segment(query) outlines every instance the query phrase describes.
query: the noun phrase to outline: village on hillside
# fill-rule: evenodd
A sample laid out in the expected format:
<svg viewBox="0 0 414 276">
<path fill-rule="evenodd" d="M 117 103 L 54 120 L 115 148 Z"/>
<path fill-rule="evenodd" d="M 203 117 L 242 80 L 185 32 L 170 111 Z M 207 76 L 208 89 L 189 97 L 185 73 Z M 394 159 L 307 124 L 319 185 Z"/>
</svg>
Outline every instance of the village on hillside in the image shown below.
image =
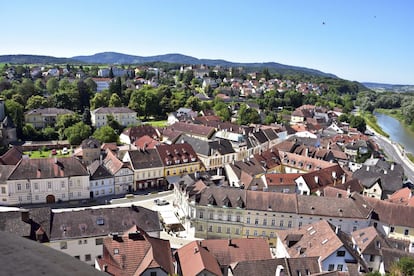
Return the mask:
<svg viewBox="0 0 414 276">
<path fill-rule="evenodd" d="M 400 163 L 389 160 L 374 138 L 377 134 L 368 130 L 362 117 L 351 113 L 357 89 L 348 83 L 340 83 L 338 88 L 327 81 L 297 80 L 264 72 L 244 72 L 242 68 L 226 68 L 202 66 L 181 66 L 173 70 L 147 66 L 132 67 L 16 66 L 9 65 L 3 69 L 0 85 L 0 142 L 4 150 L 0 158 L 0 231 L 9 232 L 61 252 L 110 275 L 360 275 L 377 272 L 382 276 L 390 272 L 397 261 L 414 257 L 414 209 L 413 186 Z M 152 124 L 151 119 L 163 120 L 163 125 Z"/>
</svg>

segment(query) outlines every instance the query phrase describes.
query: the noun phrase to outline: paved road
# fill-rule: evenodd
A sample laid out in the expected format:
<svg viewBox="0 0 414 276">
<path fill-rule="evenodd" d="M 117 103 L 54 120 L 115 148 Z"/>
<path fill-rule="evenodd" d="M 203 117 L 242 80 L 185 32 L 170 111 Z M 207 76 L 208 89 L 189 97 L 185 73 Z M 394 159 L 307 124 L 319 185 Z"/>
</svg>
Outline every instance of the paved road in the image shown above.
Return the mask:
<svg viewBox="0 0 414 276">
<path fill-rule="evenodd" d="M 378 133 L 374 133 L 376 134 L 372 137 L 383 150 L 384 152 L 390 160 L 394 161 L 402 165 L 404 169 L 405 174 L 410 181 L 414 183 L 414 167 L 410 160 L 408 159 L 399 145 L 385 137 L 378 134 Z M 373 131 L 372 129 L 369 130 Z"/>
</svg>

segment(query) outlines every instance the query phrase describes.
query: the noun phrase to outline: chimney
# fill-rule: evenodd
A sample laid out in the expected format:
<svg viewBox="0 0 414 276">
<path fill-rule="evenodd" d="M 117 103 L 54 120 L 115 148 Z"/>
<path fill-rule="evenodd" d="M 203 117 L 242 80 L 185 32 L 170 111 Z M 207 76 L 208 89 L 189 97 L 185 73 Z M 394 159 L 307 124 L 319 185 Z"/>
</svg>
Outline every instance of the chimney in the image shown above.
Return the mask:
<svg viewBox="0 0 414 276">
<path fill-rule="evenodd" d="M 316 174 L 314 177 L 315 184 L 316 182 L 318 185 L 319 178 Z"/>
<path fill-rule="evenodd" d="M 394 169 L 395 164 L 393 161 L 391 164 L 390 170 L 393 171 Z"/>
<path fill-rule="evenodd" d="M 332 171 L 332 177 L 335 181 L 337 177 L 336 172 L 337 171 Z"/>
<path fill-rule="evenodd" d="M 103 265 L 103 271 L 105 272 L 109 272 L 107 271 L 108 267 L 105 263 L 105 265 Z"/>
<path fill-rule="evenodd" d="M 309 155 L 309 150 L 307 146 L 305 149 L 305 156 L 308 157 Z"/>
<path fill-rule="evenodd" d="M 388 174 L 387 173 L 387 170 L 384 170 L 384 175 Z"/>
<path fill-rule="evenodd" d="M 346 180 L 346 177 L 345 172 L 342 176 L 342 184 L 344 184 Z"/>
<path fill-rule="evenodd" d="M 366 169 L 366 171 L 369 171 L 369 166 L 367 166 Z"/>
<path fill-rule="evenodd" d="M 194 254 L 198 253 L 199 252 L 198 247 L 194 247 Z"/>
</svg>

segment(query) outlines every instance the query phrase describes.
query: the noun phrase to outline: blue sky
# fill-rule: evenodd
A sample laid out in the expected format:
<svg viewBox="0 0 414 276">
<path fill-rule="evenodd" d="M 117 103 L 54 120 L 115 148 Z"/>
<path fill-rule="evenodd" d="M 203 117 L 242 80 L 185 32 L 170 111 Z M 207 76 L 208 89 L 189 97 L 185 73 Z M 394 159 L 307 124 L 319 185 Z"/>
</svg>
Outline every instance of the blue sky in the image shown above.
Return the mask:
<svg viewBox="0 0 414 276">
<path fill-rule="evenodd" d="M 112 51 L 141 56 L 147 56 L 171 53 L 179 53 L 199 58 L 222 59 L 237 62 L 278 62 L 284 64 L 307 67 L 335 74 L 340 77 L 350 80 L 403 84 L 414 84 L 414 0 L 285 0 L 257 0 L 253 1 L 213 0 L 206 1 L 186 0 L 160 0 L 154 1 L 124 0 L 120 1 L 106 0 L 36 1 L 14 0 L 1 2 L 2 38 L 0 42 L 0 54 L 36 54 L 63 57 L 92 54 L 105 51 Z"/>
</svg>

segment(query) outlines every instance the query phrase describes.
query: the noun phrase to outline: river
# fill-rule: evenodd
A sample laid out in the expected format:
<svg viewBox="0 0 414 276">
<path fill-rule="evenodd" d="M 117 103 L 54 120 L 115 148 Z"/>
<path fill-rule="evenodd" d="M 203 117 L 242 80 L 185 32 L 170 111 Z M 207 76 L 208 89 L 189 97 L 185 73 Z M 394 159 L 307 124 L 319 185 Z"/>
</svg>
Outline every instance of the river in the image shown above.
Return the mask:
<svg viewBox="0 0 414 276">
<path fill-rule="evenodd" d="M 376 115 L 378 125 L 387 133 L 390 135 L 390 139 L 400 144 L 404 147 L 406 151 L 414 153 L 414 132 L 403 126 L 403 124 L 396 119 L 388 115 L 381 113 L 374 112 L 375 117 Z"/>
</svg>

